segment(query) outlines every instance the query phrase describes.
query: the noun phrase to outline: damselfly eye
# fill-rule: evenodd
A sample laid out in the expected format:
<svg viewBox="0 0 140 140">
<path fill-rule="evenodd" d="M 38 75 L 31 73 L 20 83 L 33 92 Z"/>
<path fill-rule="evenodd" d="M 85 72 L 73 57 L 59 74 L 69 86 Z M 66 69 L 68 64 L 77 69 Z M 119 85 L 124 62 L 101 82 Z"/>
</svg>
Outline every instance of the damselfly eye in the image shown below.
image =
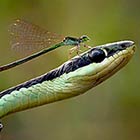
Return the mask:
<svg viewBox="0 0 140 140">
<path fill-rule="evenodd" d="M 92 59 L 92 62 L 98 63 L 104 60 L 106 56 L 104 51 L 100 49 L 95 49 L 91 51 L 90 51 L 88 55 L 90 59 L 91 61 Z"/>
<path fill-rule="evenodd" d="M 84 35 L 80 37 L 80 40 L 84 41 L 82 42 L 90 40 L 90 38 L 88 36 Z"/>
</svg>

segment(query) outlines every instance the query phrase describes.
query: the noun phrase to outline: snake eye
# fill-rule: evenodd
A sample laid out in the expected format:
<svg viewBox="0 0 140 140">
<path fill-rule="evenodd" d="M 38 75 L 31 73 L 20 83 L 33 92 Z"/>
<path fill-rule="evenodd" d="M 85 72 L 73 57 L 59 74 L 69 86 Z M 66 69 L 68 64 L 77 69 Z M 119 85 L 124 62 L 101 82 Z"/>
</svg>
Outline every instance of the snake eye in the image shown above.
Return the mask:
<svg viewBox="0 0 140 140">
<path fill-rule="evenodd" d="M 97 63 L 101 62 L 102 61 L 106 58 L 106 55 L 104 51 L 100 49 L 96 49 L 98 48 L 95 49 L 90 52 L 88 53 L 90 54 L 88 54 L 91 61 Z"/>
<path fill-rule="evenodd" d="M 121 44 L 122 49 L 123 48 L 126 48 L 128 46 L 125 44 Z"/>
</svg>

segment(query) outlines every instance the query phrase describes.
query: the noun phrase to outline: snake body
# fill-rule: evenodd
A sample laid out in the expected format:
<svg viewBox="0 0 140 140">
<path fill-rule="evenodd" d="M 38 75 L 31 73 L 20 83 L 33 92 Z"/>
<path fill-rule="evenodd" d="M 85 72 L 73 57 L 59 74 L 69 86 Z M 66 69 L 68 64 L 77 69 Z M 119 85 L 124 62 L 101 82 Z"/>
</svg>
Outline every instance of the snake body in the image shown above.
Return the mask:
<svg viewBox="0 0 140 140">
<path fill-rule="evenodd" d="M 118 41 L 120 42 L 111 43 L 95 47 L 91 49 L 79 56 L 77 56 L 61 65 L 61 66 L 41 76 L 11 88 L 1 92 L 0 95 L 0 118 L 12 113 L 20 111 L 38 106 L 57 101 L 76 96 L 82 94 L 91 88 L 96 86 L 107 79 L 127 64 L 130 59 L 133 55 L 135 49 L 134 42 L 130 41 Z"/>
</svg>

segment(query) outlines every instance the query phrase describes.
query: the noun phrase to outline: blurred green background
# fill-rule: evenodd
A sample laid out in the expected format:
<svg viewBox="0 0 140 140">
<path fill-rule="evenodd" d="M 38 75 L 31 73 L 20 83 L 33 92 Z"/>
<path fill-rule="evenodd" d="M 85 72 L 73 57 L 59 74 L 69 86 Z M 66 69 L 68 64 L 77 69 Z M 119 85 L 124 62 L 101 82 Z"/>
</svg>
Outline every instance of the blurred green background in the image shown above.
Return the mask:
<svg viewBox="0 0 140 140">
<path fill-rule="evenodd" d="M 39 139 L 44 140 L 111 140 L 140 140 L 140 75 L 139 77 L 140 69 L 140 48 L 139 50 L 140 42 L 140 0 L 114 0 L 116 1 L 108 0 L 104 1 L 92 0 L 0 0 L 0 65 L 5 64 L 22 57 L 21 55 L 12 51 L 9 44 L 10 40 L 8 31 L 8 26 L 12 23 L 14 19 L 21 18 L 36 24 L 49 30 L 65 35 L 79 36 L 86 34 L 92 39 L 88 44 L 93 46 L 110 42 L 129 39 L 135 41 L 137 46 L 136 52 L 133 58 L 127 66 L 114 76 L 97 87 L 92 89 L 80 96 L 70 99 L 36 108 L 11 115 L 5 117 L 2 121 L 5 127 L 1 134 L 1 139 L 8 140 L 26 140 L 24 139 L 37 140 Z M 40 75 L 60 65 L 68 59 L 68 47 L 62 47 L 31 62 L 10 70 L 0 73 L 0 90 L 3 90 Z"/>
</svg>

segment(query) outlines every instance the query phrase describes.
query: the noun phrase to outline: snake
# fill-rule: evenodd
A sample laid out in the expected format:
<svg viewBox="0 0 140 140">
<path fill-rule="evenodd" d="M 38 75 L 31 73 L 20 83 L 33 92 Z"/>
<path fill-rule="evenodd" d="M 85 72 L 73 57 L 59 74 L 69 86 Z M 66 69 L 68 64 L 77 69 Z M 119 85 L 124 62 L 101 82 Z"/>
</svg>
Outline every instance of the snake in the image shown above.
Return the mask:
<svg viewBox="0 0 140 140">
<path fill-rule="evenodd" d="M 85 52 L 72 58 L 64 63 L 58 67 L 40 76 L 13 87 L 0 92 L 0 119 L 10 114 L 28 109 L 46 104 L 62 100 L 83 94 L 90 89 L 98 85 L 113 75 L 127 64 L 133 55 L 135 51 L 135 43 L 130 40 L 125 40 L 123 41 L 119 41 L 105 44 L 93 47 Z M 1 123 L 1 129 L 3 126 Z"/>
</svg>

